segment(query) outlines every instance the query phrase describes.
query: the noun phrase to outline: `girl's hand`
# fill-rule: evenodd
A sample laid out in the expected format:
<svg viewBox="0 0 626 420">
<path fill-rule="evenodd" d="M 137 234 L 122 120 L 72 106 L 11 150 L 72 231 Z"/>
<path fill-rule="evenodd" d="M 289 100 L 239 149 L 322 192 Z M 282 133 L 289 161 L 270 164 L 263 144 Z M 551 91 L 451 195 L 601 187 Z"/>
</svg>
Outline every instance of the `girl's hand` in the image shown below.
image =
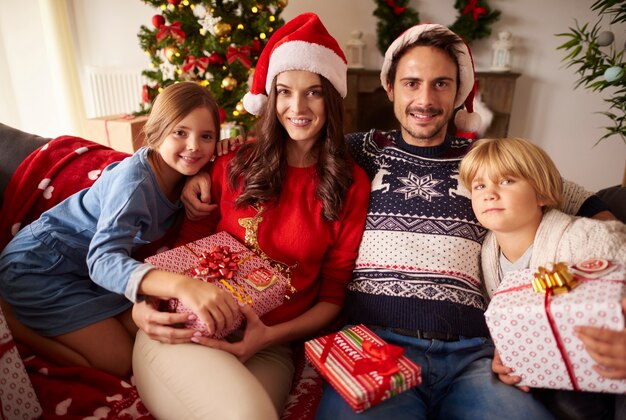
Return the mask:
<svg viewBox="0 0 626 420">
<path fill-rule="evenodd" d="M 197 315 L 200 320 L 206 324 L 209 334 L 213 334 L 218 331 L 228 328 L 232 328 L 239 313 L 239 306 L 234 298 L 229 292 L 224 290 L 216 285 L 189 278 L 190 281 L 184 283 L 179 293 L 176 294 L 181 303 Z"/>
<path fill-rule="evenodd" d="M 512 375 L 513 369 L 506 366 L 502 363 L 501 359 L 497 350 L 495 350 L 494 357 L 492 361 L 492 371 L 497 374 L 499 379 L 504 383 L 510 385 L 515 385 L 521 381 L 521 377 L 516 375 Z M 529 392 L 531 389 L 527 386 L 520 386 L 519 389 L 525 392 Z"/>
<path fill-rule="evenodd" d="M 237 135 L 239 136 L 223 139 L 222 139 L 217 143 L 216 152 L 218 156 L 226 155 L 231 151 L 235 151 L 240 145 L 245 143 L 245 140 L 242 135 Z"/>
<path fill-rule="evenodd" d="M 626 379 L 626 329 L 619 331 L 587 326 L 581 326 L 574 329 L 575 334 L 583 343 L 588 353 L 599 364 L 594 366 L 594 370 L 604 377 L 611 379 Z M 626 315 L 626 297 L 622 301 L 622 308 Z"/>
<path fill-rule="evenodd" d="M 271 328 L 265 325 L 249 305 L 243 305 L 240 309 L 246 318 L 247 322 L 244 335 L 241 341 L 231 343 L 224 340 L 219 340 L 202 336 L 195 336 L 191 338 L 191 341 L 213 348 L 222 350 L 230 353 L 234 355 L 243 363 L 255 354 L 270 344 L 269 337 Z"/>
<path fill-rule="evenodd" d="M 158 311 L 159 299 L 151 297 L 147 297 L 144 301 L 136 303 L 133 307 L 132 312 L 133 319 L 137 326 L 145 332 L 151 339 L 166 343 L 181 343 L 188 342 L 194 334 L 194 330 L 174 327 L 175 324 L 183 324 L 187 321 L 191 321 L 196 319 L 195 315 L 190 315 L 175 313 L 162 312 Z"/>
</svg>

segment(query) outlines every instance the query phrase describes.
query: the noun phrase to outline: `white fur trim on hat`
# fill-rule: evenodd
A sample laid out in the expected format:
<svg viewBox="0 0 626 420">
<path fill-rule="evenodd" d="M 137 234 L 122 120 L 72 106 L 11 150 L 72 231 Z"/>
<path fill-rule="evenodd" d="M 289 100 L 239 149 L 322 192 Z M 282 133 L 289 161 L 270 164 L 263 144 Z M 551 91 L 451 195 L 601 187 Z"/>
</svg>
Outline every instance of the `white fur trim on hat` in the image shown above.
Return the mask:
<svg viewBox="0 0 626 420">
<path fill-rule="evenodd" d="M 266 93 L 269 93 L 274 77 L 285 71 L 294 70 L 304 70 L 319 74 L 323 76 L 330 81 L 341 96 L 344 97 L 347 95 L 347 80 L 346 76 L 347 68 L 347 63 L 332 50 L 321 45 L 313 43 L 301 41 L 292 41 L 279 45 L 273 52 L 271 56 L 265 85 Z"/>
</svg>

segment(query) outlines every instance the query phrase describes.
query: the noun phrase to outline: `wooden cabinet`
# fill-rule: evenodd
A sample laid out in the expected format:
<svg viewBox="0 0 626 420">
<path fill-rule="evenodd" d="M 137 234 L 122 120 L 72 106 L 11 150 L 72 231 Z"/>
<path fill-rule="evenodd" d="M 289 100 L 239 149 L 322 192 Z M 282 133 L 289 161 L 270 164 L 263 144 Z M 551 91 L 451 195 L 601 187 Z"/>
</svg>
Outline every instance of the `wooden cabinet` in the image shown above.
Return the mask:
<svg viewBox="0 0 626 420">
<path fill-rule="evenodd" d="M 348 94 L 344 101 L 346 113 L 345 124 L 345 132 L 366 131 L 372 128 L 387 130 L 398 128 L 393 112 L 393 107 L 380 83 L 380 72 L 376 70 L 348 69 Z M 516 80 L 521 74 L 510 72 L 477 72 L 476 76 L 483 101 L 494 114 L 493 122 L 485 135 L 488 137 L 507 137 Z"/>
</svg>

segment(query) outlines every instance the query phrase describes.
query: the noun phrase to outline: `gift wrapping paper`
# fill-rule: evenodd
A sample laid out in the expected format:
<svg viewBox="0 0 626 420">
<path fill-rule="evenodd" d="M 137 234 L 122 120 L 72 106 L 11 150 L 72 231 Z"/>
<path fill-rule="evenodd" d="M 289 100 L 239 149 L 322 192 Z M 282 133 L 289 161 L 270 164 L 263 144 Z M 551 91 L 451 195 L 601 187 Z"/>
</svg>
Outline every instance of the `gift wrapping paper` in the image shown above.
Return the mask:
<svg viewBox="0 0 626 420">
<path fill-rule="evenodd" d="M 128 114 L 110 115 L 109 116 L 87 119 L 86 124 L 87 134 L 85 138 L 107 146 L 116 150 L 132 154 L 143 145 L 145 137 L 142 130 L 147 120 L 147 116 L 136 116 Z"/>
<path fill-rule="evenodd" d="M 626 294 L 626 264 L 617 264 L 617 268 L 598 279 L 591 279 L 575 276 L 579 286 L 566 293 L 552 296 L 535 292 L 530 285 L 536 270 L 528 269 L 507 273 L 495 293 L 485 314 L 486 321 L 503 364 L 514 369 L 514 374 L 521 376 L 520 386 L 616 393 L 626 393 L 626 380 L 607 379 L 596 373 L 592 368 L 597 363 L 589 356 L 582 343 L 573 333 L 574 326 L 592 326 L 620 330 L 624 328 L 621 300 Z"/>
<path fill-rule="evenodd" d="M 220 232 L 194 242 L 145 258 L 146 262 L 162 270 L 184 274 L 197 278 L 202 281 L 211 282 L 230 292 L 243 303 L 252 305 L 253 310 L 260 316 L 281 305 L 290 289 L 289 281 L 286 277 L 272 269 L 269 263 L 263 260 L 226 232 Z M 221 251 L 225 249 L 233 256 L 237 257 L 229 264 L 238 266 L 231 272 L 232 278 L 226 278 L 222 276 L 203 275 L 197 271 L 202 271 L 203 263 L 201 259 L 203 253 L 207 253 L 215 257 L 212 251 Z M 192 314 L 192 312 L 176 299 L 170 299 L 168 303 L 168 310 L 175 312 Z M 186 323 L 186 327 L 202 332 L 205 336 L 209 336 L 208 332 L 204 323 L 197 319 Z M 241 325 L 244 318 L 241 314 L 231 329 L 220 331 L 210 336 L 215 338 L 223 338 Z"/>
<path fill-rule="evenodd" d="M 25 369 L 21 358 L 11 334 L 2 311 L 0 309 L 0 418 L 5 419 L 17 420 L 20 419 L 27 420 L 39 418 L 42 414 L 42 410 L 29 377 Z"/>
<path fill-rule="evenodd" d="M 305 355 L 322 375 L 337 391 L 342 396 L 355 412 L 361 412 L 421 383 L 421 367 L 402 355 L 403 348 L 387 344 L 373 332 L 363 325 L 358 325 L 351 328 L 305 342 Z"/>
</svg>

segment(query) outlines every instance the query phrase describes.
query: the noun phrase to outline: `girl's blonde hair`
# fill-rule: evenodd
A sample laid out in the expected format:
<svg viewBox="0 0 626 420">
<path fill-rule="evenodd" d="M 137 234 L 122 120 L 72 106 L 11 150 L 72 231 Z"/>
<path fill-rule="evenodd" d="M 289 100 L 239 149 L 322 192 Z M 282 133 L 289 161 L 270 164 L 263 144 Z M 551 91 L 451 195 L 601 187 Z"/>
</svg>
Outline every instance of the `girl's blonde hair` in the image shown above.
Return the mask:
<svg viewBox="0 0 626 420">
<path fill-rule="evenodd" d="M 207 89 L 194 82 L 181 82 L 167 86 L 156 98 L 147 121 L 143 128 L 145 136 L 145 145 L 154 151 L 158 148 L 165 138 L 179 122 L 195 109 L 201 107 L 206 107 L 212 115 L 215 126 L 215 131 L 216 141 L 218 141 L 220 132 L 219 125 L 220 122 L 218 106 Z"/>
<path fill-rule="evenodd" d="M 461 162 L 460 166 L 459 181 L 471 192 L 471 184 L 479 170 L 485 169 L 490 179 L 495 180 L 508 176 L 524 179 L 532 186 L 539 198 L 545 201 L 544 211 L 559 207 L 563 200 L 562 195 L 563 183 L 562 178 L 554 163 L 544 150 L 528 141 L 520 138 L 500 138 L 496 139 L 482 139 L 475 142 L 471 149 Z"/>
</svg>

